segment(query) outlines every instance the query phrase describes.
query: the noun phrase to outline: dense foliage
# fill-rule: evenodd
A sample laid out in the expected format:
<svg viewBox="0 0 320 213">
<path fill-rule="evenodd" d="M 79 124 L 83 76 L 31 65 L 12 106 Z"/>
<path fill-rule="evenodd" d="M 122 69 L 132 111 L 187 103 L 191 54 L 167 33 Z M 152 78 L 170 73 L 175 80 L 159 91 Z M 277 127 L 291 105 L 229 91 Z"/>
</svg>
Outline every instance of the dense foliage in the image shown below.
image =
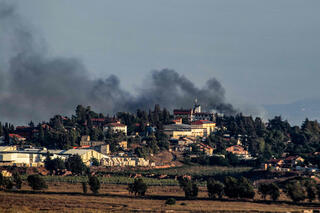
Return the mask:
<svg viewBox="0 0 320 213">
<path fill-rule="evenodd" d="M 148 187 L 147 186 L 144 182 L 143 179 L 139 178 L 140 179 L 135 179 L 133 183 L 128 184 L 128 189 L 129 193 L 134 194 L 136 197 L 136 195 L 143 196 L 144 196 L 146 192 Z"/>
<path fill-rule="evenodd" d="M 198 187 L 197 182 L 188 177 L 182 177 L 181 175 L 178 179 L 180 187 L 182 188 L 185 194 L 185 197 L 188 199 L 195 199 L 198 195 Z"/>
<path fill-rule="evenodd" d="M 259 193 L 261 194 L 263 199 L 266 199 L 268 195 L 269 195 L 272 200 L 275 201 L 279 198 L 280 194 L 280 192 L 279 188 L 276 184 L 272 183 L 270 184 L 261 184 L 258 188 Z"/>
<path fill-rule="evenodd" d="M 79 175 L 84 173 L 86 169 L 86 167 L 82 160 L 80 156 L 76 154 L 77 155 L 73 155 L 68 158 L 65 163 L 67 169 L 73 173 Z"/>
<path fill-rule="evenodd" d="M 98 192 L 100 188 L 100 183 L 99 179 L 95 176 L 90 176 L 89 179 L 88 184 L 90 185 L 90 189 L 94 194 L 98 194 Z"/>
<path fill-rule="evenodd" d="M 117 144 L 121 141 L 126 140 L 130 143 L 139 143 L 146 140 L 145 146 L 139 146 L 134 150 L 138 156 L 145 157 L 164 149 L 169 149 L 168 137 L 162 132 L 164 125 L 168 124 L 172 121 L 173 117 L 166 108 L 161 109 L 159 105 L 155 105 L 153 110 L 146 111 L 138 109 L 136 113 L 119 112 L 113 117 L 92 111 L 90 107 L 85 107 L 78 105 L 75 110 L 75 114 L 70 117 L 59 115 L 54 116 L 47 122 L 35 124 L 31 121 L 25 130 L 27 134 L 27 141 L 24 143 L 56 149 L 66 149 L 79 145 L 80 139 L 82 135 L 89 135 L 93 141 L 103 141 L 107 144 L 110 144 L 110 150 L 113 152 L 121 150 Z M 253 157 L 257 157 L 257 163 L 268 160 L 272 157 L 281 157 L 285 152 L 289 155 L 301 155 L 306 159 L 306 163 L 310 163 L 319 166 L 320 159 L 320 155 L 308 155 L 308 153 L 320 152 L 320 126 L 318 122 L 305 119 L 301 126 L 291 126 L 287 121 L 282 119 L 281 116 L 277 116 L 265 123 L 260 117 L 254 118 L 240 114 L 233 116 L 217 116 L 216 121 L 218 129 L 215 133 L 210 135 L 205 143 L 216 148 L 214 153 L 226 154 L 225 148 L 236 143 L 239 138 L 243 144 Z M 0 135 L 6 144 L 20 144 L 14 137 L 10 139 L 9 134 L 20 132 L 12 124 L 8 123 L 0 124 Z M 128 135 L 134 135 L 139 132 L 138 136 L 128 138 L 123 134 L 103 130 L 104 124 L 119 120 L 128 127 Z M 218 158 L 219 165 L 232 165 L 237 164 L 237 160 L 230 163 L 232 159 L 228 158 L 226 162 Z M 202 160 L 201 164 L 212 164 L 216 159 Z M 96 122 L 95 119 L 101 119 L 101 122 Z"/>
<path fill-rule="evenodd" d="M 45 181 L 40 175 L 36 174 L 32 175 L 29 175 L 27 179 L 29 186 L 34 190 L 40 190 L 48 188 L 48 187 Z"/>
</svg>

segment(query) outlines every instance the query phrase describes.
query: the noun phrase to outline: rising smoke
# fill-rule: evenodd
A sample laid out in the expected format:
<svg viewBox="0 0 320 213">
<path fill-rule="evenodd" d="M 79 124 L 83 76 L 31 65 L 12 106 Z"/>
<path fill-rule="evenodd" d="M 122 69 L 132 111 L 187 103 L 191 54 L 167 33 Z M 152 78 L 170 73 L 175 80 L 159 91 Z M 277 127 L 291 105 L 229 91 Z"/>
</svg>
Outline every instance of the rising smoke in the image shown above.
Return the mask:
<svg viewBox="0 0 320 213">
<path fill-rule="evenodd" d="M 135 96 L 121 88 L 119 79 L 113 75 L 105 79 L 91 79 L 90 74 L 85 67 L 79 60 L 72 58 L 53 58 L 48 56 L 45 44 L 21 18 L 16 12 L 14 7 L 0 2 L 0 109 L 0 121 L 10 121 L 16 123 L 24 123 L 31 120 L 36 121 L 45 120 L 55 114 L 71 114 L 78 103 L 86 106 L 90 105 L 95 111 L 106 113 L 113 113 L 117 111 L 125 111 L 134 112 L 137 108 L 148 109 L 158 104 L 171 110 L 176 107 L 191 107 L 195 98 L 208 110 L 214 110 L 228 114 L 235 114 L 235 109 L 229 104 L 225 102 L 225 91 L 219 82 L 213 78 L 208 80 L 204 88 L 198 88 L 187 78 L 173 70 L 167 69 L 152 71 L 145 81 L 146 83 L 138 91 Z"/>
</svg>

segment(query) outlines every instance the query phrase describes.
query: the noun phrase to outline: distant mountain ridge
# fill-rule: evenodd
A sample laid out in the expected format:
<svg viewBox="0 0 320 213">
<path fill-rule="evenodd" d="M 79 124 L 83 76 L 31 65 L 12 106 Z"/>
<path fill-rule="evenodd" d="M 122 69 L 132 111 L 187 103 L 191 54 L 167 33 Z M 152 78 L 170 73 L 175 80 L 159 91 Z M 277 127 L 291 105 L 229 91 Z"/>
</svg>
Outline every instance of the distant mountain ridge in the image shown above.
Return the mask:
<svg viewBox="0 0 320 213">
<path fill-rule="evenodd" d="M 265 105 L 263 106 L 267 112 L 268 117 L 271 118 L 275 116 L 281 115 L 282 118 L 288 120 L 291 125 L 301 125 L 303 121 L 307 118 L 311 120 L 320 120 L 320 98 L 318 99 L 310 99 L 300 100 L 292 103 L 286 104 L 279 104 Z"/>
</svg>

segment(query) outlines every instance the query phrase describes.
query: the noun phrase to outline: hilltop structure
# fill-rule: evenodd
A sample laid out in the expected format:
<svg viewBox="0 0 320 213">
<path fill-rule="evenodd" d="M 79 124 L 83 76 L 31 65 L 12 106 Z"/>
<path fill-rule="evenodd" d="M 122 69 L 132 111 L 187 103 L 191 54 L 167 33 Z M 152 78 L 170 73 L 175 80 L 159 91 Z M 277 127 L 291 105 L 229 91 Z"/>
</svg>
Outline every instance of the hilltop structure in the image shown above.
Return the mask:
<svg viewBox="0 0 320 213">
<path fill-rule="evenodd" d="M 182 119 L 190 123 L 194 121 L 200 120 L 204 120 L 215 121 L 215 114 L 212 112 L 202 112 L 201 110 L 201 106 L 202 105 L 198 104 L 197 99 L 195 99 L 195 103 L 193 108 L 191 109 L 174 109 L 173 114 L 174 114 L 174 118 L 175 120 Z"/>
</svg>

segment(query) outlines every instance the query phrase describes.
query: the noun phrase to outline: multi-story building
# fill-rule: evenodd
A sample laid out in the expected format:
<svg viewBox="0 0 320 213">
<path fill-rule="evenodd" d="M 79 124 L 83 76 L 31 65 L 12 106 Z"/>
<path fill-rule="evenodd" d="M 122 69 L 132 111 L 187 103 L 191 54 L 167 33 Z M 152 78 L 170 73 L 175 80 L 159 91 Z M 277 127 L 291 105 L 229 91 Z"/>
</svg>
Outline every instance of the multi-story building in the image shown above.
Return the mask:
<svg viewBox="0 0 320 213">
<path fill-rule="evenodd" d="M 118 122 L 110 123 L 105 125 L 103 131 L 104 129 L 104 132 L 108 131 L 110 129 L 114 132 L 123 132 L 126 136 L 127 134 L 127 126 L 125 124 L 121 124 L 120 121 L 116 121 Z"/>
<path fill-rule="evenodd" d="M 193 121 L 191 124 L 191 128 L 198 129 L 204 129 L 204 136 L 208 136 L 209 135 L 213 132 L 215 131 L 216 123 L 208 120 L 196 120 L 198 121 Z"/>
<path fill-rule="evenodd" d="M 203 112 L 201 111 L 201 107 L 197 102 L 197 100 L 196 99 L 194 107 L 191 109 L 174 109 L 173 113 L 174 115 L 174 119 L 176 120 L 180 118 L 181 118 L 184 120 L 188 121 L 188 123 L 191 123 L 193 121 L 200 120 L 204 120 L 215 121 L 215 114 L 212 112 Z"/>
<path fill-rule="evenodd" d="M 171 138 L 178 139 L 181 137 L 194 137 L 192 138 L 199 137 L 203 137 L 206 130 L 203 128 L 192 128 L 192 125 L 186 124 L 172 124 L 168 125 L 165 125 L 164 128 L 163 132 Z"/>
<path fill-rule="evenodd" d="M 11 149 L 7 147 L 2 149 L 0 146 L 0 164 L 4 165 L 27 166 L 40 166 L 44 165 L 44 161 L 49 153 L 52 158 L 60 158 L 64 160 L 68 158 L 73 155 L 78 154 L 82 160 L 85 164 L 89 165 L 91 158 L 96 158 L 99 162 L 103 158 L 108 157 L 103 154 L 92 149 L 80 149 L 58 150 L 48 150 L 44 148 L 42 149 L 32 149 L 16 150 L 13 148 Z"/>
</svg>

